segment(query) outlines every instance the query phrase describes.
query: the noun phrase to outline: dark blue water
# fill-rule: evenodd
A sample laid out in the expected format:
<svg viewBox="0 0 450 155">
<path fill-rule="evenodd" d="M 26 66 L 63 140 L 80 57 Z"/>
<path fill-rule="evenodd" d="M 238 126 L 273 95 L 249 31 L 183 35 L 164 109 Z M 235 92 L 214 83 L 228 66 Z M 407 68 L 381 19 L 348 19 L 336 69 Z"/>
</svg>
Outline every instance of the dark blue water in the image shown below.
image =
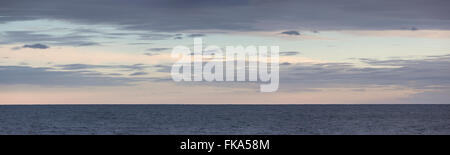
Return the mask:
<svg viewBox="0 0 450 155">
<path fill-rule="evenodd" d="M 31 106 L 23 105 L 10 106 L 2 105 L 0 109 L 0 134 L 450 134 L 450 105 L 35 105 Z"/>
</svg>

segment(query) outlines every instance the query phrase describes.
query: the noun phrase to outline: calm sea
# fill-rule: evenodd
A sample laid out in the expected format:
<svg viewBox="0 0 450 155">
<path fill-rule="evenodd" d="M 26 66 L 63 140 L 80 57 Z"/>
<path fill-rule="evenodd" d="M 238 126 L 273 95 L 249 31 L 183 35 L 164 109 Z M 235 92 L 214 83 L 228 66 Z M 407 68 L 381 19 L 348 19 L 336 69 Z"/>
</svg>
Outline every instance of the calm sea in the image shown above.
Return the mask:
<svg viewBox="0 0 450 155">
<path fill-rule="evenodd" d="M 3 104 L 0 108 L 0 134 L 450 134 L 450 105 L 17 105 L 11 106 Z"/>
</svg>

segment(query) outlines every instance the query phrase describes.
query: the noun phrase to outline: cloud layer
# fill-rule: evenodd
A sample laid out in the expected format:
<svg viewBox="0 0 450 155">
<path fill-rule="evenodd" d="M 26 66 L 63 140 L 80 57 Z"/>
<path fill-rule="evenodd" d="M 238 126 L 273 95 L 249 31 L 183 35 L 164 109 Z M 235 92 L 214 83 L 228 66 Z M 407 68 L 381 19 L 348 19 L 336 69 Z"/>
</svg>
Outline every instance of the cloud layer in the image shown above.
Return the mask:
<svg viewBox="0 0 450 155">
<path fill-rule="evenodd" d="M 309 65 L 311 64 L 292 64 L 282 67 L 280 74 L 280 88 L 287 88 L 291 89 L 296 88 L 314 88 L 337 87 L 353 87 L 382 86 L 398 86 L 406 88 L 421 89 L 450 89 L 450 59 L 450 55 L 429 57 L 424 59 L 412 60 L 393 59 L 389 60 L 361 59 L 361 61 L 370 65 L 372 67 L 363 67 L 365 68 L 355 67 L 349 63 L 325 63 Z"/>
<path fill-rule="evenodd" d="M 50 68 L 37 67 L 17 66 L 0 66 L 0 74 L 5 76 L 0 76 L 0 85 L 22 85 L 26 84 L 30 85 L 53 86 L 68 86 L 72 87 L 89 86 L 106 86 L 127 85 L 131 83 L 129 82 L 138 81 L 135 79 L 106 76 L 101 73 L 97 72 L 75 71 L 55 71 Z"/>
<path fill-rule="evenodd" d="M 0 5 L 1 22 L 37 19 L 58 19 L 81 23 L 96 24 L 108 23 L 122 26 L 129 29 L 138 30 L 168 31 L 187 30 L 221 29 L 226 30 L 281 30 L 302 28 L 312 30 L 337 29 L 401 29 L 406 27 L 416 29 L 450 29 L 450 12 L 448 8 L 450 1 L 444 0 L 398 0 L 394 1 L 388 0 L 369 1 L 353 0 L 338 1 L 330 0 L 323 1 L 309 0 L 288 0 L 284 1 L 262 0 L 236 0 L 224 1 L 192 0 L 188 1 L 180 0 L 142 0 L 120 1 L 99 0 L 95 1 L 85 0 L 68 0 L 64 1 L 54 0 L 1 0 Z"/>
<path fill-rule="evenodd" d="M 34 44 L 30 45 L 25 45 L 21 47 L 23 48 L 27 48 L 40 49 L 44 49 L 51 48 L 49 46 L 42 44 Z"/>
</svg>

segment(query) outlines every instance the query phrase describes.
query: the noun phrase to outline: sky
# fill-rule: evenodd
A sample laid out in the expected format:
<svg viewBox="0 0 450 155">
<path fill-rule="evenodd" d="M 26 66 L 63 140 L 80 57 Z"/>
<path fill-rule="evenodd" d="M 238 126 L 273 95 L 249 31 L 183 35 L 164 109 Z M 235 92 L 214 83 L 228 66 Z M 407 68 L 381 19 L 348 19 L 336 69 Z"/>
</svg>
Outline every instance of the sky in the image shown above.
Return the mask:
<svg viewBox="0 0 450 155">
<path fill-rule="evenodd" d="M 1 0 L 0 5 L 0 104 L 449 104 L 450 97 L 450 4 L 448 0 L 263 0 L 130 0 L 126 1 L 112 0 Z M 173 82 L 170 73 L 171 66 L 178 60 L 171 56 L 172 49 L 179 45 L 192 47 L 196 37 L 202 37 L 204 45 L 229 46 L 280 46 L 280 82 L 278 91 L 270 93 L 260 93 L 258 82 Z"/>
</svg>

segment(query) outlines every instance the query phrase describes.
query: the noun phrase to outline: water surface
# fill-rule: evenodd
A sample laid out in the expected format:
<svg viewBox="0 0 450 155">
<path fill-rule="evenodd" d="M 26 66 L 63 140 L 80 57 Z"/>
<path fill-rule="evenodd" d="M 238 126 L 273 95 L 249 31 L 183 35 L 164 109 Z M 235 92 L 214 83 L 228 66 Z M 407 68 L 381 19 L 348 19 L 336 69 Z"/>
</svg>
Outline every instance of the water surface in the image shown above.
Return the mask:
<svg viewBox="0 0 450 155">
<path fill-rule="evenodd" d="M 1 105 L 0 110 L 0 134 L 450 134 L 450 105 L 10 105 Z"/>
</svg>

